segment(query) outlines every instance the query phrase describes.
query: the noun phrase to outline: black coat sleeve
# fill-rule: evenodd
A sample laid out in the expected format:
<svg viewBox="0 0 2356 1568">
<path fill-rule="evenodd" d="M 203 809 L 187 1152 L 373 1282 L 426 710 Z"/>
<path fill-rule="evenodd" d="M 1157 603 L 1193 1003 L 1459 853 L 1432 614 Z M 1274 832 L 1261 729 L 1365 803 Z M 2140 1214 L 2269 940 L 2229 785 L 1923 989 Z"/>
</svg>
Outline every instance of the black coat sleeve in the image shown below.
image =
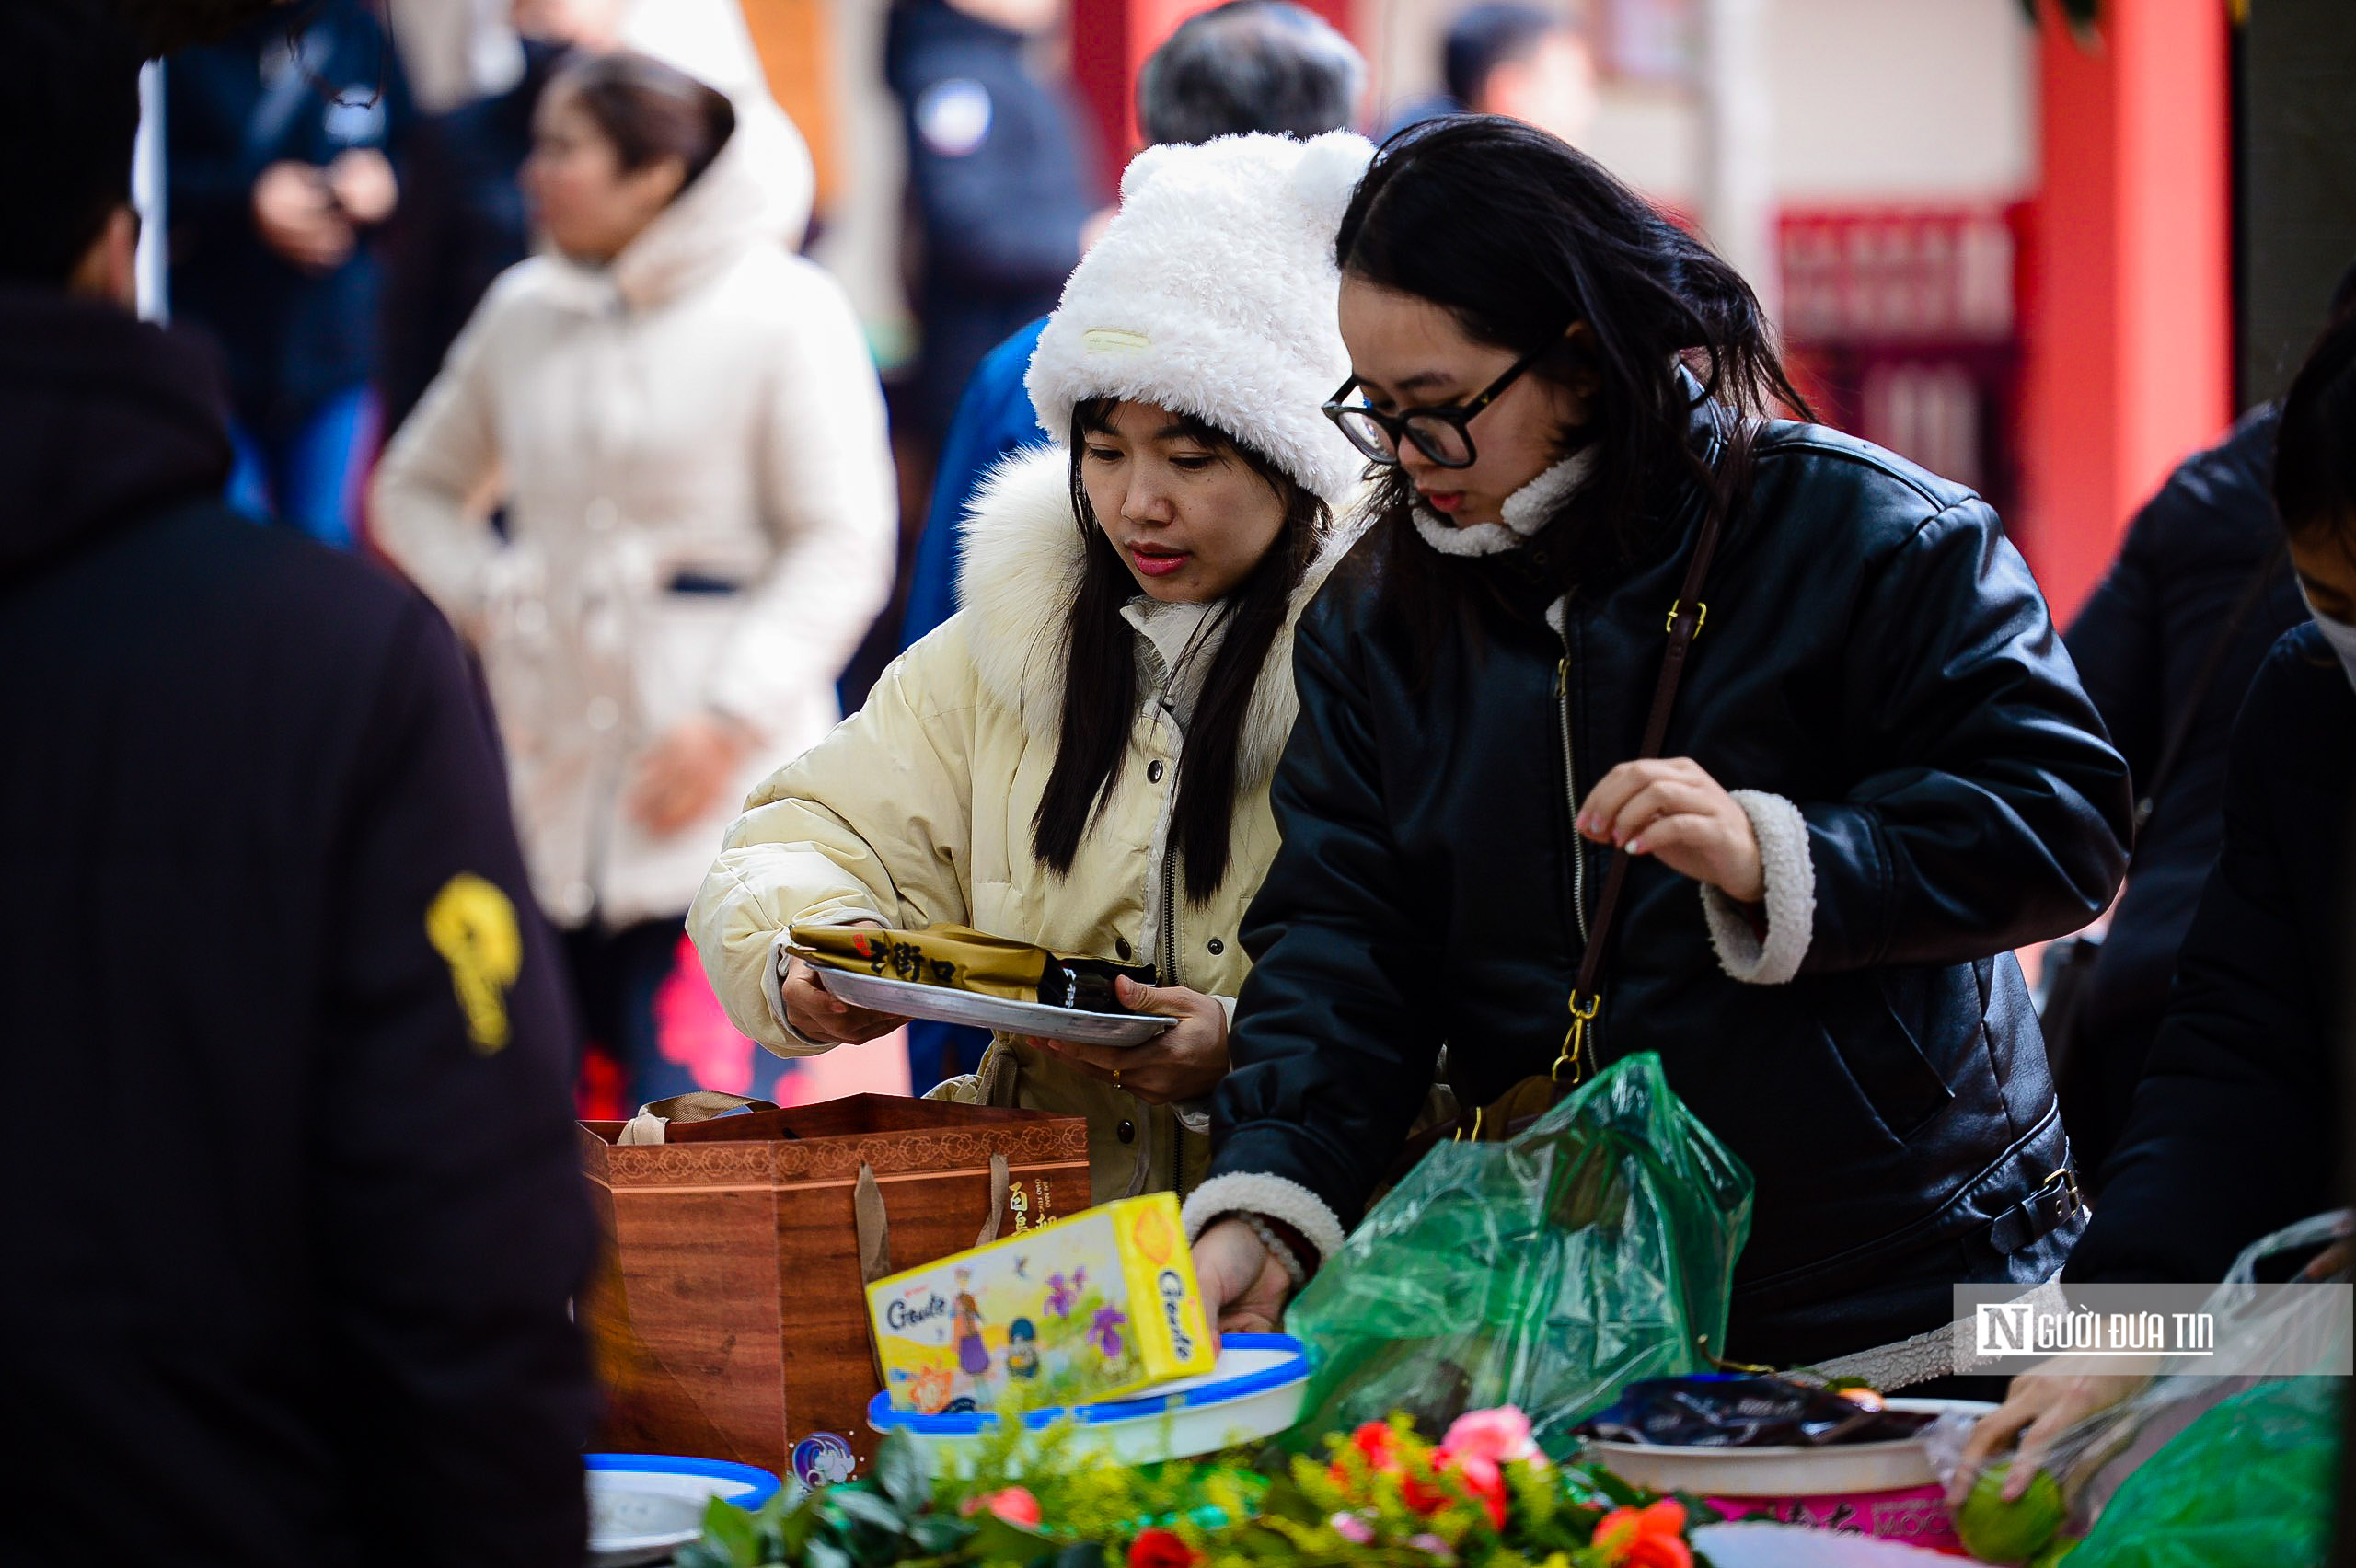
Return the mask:
<svg viewBox="0 0 2356 1568">
<path fill-rule="evenodd" d="M 1985 503 L 1974 498 L 1948 507 L 1919 527 L 1869 582 L 1854 627 L 1842 719 L 1842 747 L 1856 780 L 1838 801 L 1798 802 L 1807 825 L 1816 907 L 1803 972 L 1847 971 L 1888 963 L 1956 963 L 2080 928 L 2108 906 L 2123 876 L 2132 809 L 2126 769 L 2076 679 L 2034 580 Z"/>
<path fill-rule="evenodd" d="M 2336 963 L 2317 974 L 2317 957 L 2332 952 L 2333 897 L 2302 897 L 2303 890 L 2342 886 L 2331 826 L 2350 807 L 2346 788 L 2309 795 L 2284 788 L 2305 769 L 2312 714 L 2286 638 L 2260 674 L 2235 730 L 2228 767 L 2221 852 L 2181 951 L 2169 1007 L 2103 1182 L 2102 1200 L 2066 1271 L 2073 1280 L 2215 1281 L 2251 1240 L 2330 1205 L 2339 1101 L 2326 1049 L 2321 996 L 2339 980 Z"/>
<path fill-rule="evenodd" d="M 1369 695 L 1350 656 L 1355 636 L 1337 608 L 1347 596 L 1329 591 L 1304 614 L 1295 640 L 1295 674 L 1300 711 L 1271 790 L 1282 845 L 1245 919 L 1242 935 L 1255 964 L 1239 1000 L 1230 1073 L 1214 1100 L 1216 1153 L 1210 1174 L 1266 1173 L 1305 1187 L 1346 1231 L 1402 1143 L 1431 1082 L 1441 1034 L 1411 912 L 1415 906 L 1390 834 Z"/>
<path fill-rule="evenodd" d="M 335 1386 L 324 1407 L 337 1424 L 355 1538 L 383 1563 L 578 1564 L 586 1539 L 580 1461 L 592 1401 L 583 1346 L 568 1307 L 592 1260 L 593 1230 L 571 1122 L 572 1031 L 553 940 L 534 909 L 510 821 L 502 767 L 482 705 L 448 626 L 420 598 L 402 620 L 374 702 L 338 875 L 345 923 L 324 1002 L 329 1049 L 311 1218 Z"/>
<path fill-rule="evenodd" d="M 2112 567 L 2069 628 L 2065 643 L 2087 695 L 2136 780 L 2147 779 L 2155 767 L 2165 737 L 2164 677 L 2168 665 L 2164 618 L 2155 571 L 2163 513 L 2171 503 L 2171 492 L 2165 488 L 2139 513 Z"/>
</svg>

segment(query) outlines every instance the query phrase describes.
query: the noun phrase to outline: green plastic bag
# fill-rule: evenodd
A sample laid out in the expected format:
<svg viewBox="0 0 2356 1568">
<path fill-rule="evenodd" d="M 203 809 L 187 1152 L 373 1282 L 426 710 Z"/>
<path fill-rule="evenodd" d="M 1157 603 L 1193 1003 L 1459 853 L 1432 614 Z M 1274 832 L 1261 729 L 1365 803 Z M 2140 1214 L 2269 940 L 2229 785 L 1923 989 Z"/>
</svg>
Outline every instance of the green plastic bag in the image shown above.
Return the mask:
<svg viewBox="0 0 2356 1568">
<path fill-rule="evenodd" d="M 2304 1568 L 2326 1562 L 2331 1539 L 2339 1423 L 2347 1392 L 2343 1378 L 2310 1377 L 2258 1384 L 2209 1409 L 2131 1471 L 2086 1536 L 2068 1558 L 2068 1568 Z"/>
<path fill-rule="evenodd" d="M 1749 1232 L 1752 1177 L 1669 1089 L 1657 1055 L 1644 1053 L 1614 1063 L 1509 1143 L 1440 1143 L 1377 1206 L 1288 1310 L 1285 1326 L 1310 1347 L 1314 1370 L 1299 1433 L 1341 1432 L 1402 1409 L 1435 1435 L 1463 1411 L 1512 1403 L 1528 1412 L 1539 1445 L 1559 1459 L 1571 1454 L 1576 1424 L 1634 1379 L 1706 1370 L 1708 1349 L 1723 1345 L 1734 1264 Z"/>
</svg>

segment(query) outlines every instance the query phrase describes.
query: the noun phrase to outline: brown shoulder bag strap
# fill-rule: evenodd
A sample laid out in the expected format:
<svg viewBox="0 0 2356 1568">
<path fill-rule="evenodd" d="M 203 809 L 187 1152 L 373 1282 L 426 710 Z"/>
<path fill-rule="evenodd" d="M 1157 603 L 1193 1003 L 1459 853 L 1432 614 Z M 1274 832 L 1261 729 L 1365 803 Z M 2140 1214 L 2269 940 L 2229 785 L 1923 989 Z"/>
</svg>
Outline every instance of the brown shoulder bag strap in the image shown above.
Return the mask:
<svg viewBox="0 0 2356 1568">
<path fill-rule="evenodd" d="M 1702 594 L 1720 534 L 1720 518 L 1714 508 L 1704 516 L 1677 602 L 1671 608 L 1667 626 L 1668 641 L 1636 760 L 1650 760 L 1659 755 L 1690 651 L 1707 614 Z M 1567 1069 L 1571 1084 L 1581 1082 L 1594 1067 L 1589 1028 L 1599 1010 L 1600 975 L 1630 859 L 1624 848 L 1615 849 L 1608 868 L 1570 1002 L 1572 1022 L 1553 1071 L 1558 1079 Z M 1573 853 L 1583 853 L 1575 836 Z"/>
</svg>

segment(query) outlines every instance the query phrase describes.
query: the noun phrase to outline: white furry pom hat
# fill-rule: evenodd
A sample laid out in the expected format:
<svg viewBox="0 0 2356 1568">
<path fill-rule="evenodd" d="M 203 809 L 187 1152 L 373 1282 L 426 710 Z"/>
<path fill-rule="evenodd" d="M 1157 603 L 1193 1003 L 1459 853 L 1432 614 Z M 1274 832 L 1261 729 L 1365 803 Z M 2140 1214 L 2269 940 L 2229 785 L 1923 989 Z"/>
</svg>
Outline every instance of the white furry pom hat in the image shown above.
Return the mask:
<svg viewBox="0 0 2356 1568">
<path fill-rule="evenodd" d="M 1335 131 L 1305 142 L 1265 133 L 1224 137 L 1198 145 L 1159 145 L 1139 153 L 1124 173 L 1118 213 L 1070 277 L 1029 366 L 1026 384 L 1044 431 L 1059 443 L 1068 439 L 1075 405 L 1099 396 L 1149 403 L 1201 419 L 1260 452 L 1338 511 L 1354 493 L 1367 462 L 1320 410 L 1350 370 L 1336 320 L 1338 281 L 1333 248 L 1342 215 L 1373 151 L 1362 136 Z"/>
</svg>

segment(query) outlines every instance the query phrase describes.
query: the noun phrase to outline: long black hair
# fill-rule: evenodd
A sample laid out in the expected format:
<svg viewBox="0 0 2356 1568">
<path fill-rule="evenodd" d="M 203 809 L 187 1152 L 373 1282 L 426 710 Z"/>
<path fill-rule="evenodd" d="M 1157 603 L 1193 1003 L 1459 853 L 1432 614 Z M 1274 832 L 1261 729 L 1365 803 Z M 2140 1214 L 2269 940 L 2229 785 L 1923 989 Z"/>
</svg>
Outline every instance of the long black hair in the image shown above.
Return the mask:
<svg viewBox="0 0 2356 1568">
<path fill-rule="evenodd" d="M 1279 533 L 1263 558 L 1214 611 L 1224 629 L 1189 719 L 1175 786 L 1172 842 L 1181 859 L 1186 897 L 1196 905 L 1207 902 L 1224 879 L 1230 860 L 1230 831 L 1242 741 L 1260 674 L 1331 520 L 1324 502 L 1262 454 L 1205 421 L 1181 415 L 1177 422 L 1189 435 L 1223 460 L 1242 463 L 1269 486 L 1284 507 Z M 1081 478 L 1087 434 L 1109 432 L 1114 398 L 1083 400 L 1075 409 L 1070 435 L 1072 511 L 1084 548 L 1082 582 L 1065 620 L 1067 655 L 1057 756 L 1033 824 L 1034 854 L 1059 875 L 1069 873 L 1088 827 L 1120 777 L 1138 702 L 1135 635 L 1119 612 L 1138 592 L 1135 580 L 1099 525 Z"/>
<path fill-rule="evenodd" d="M 1407 128 L 1385 143 L 1350 201 L 1336 237 L 1335 257 L 1343 273 L 1441 306 L 1471 339 L 1520 355 L 1550 340 L 1557 344 L 1532 370 L 1560 386 L 1592 381 L 1589 422 L 1561 436 L 1565 449 L 1591 448 L 1596 469 L 1555 521 L 1571 530 L 1564 548 L 1549 553 L 1565 591 L 1584 575 L 1632 563 L 1650 542 L 1646 525 L 1684 485 L 1698 485 L 1723 517 L 1748 484 L 1750 423 L 1779 402 L 1805 412 L 1807 404 L 1789 380 L 1756 294 L 1734 269 L 1594 161 L 1551 134 L 1504 117 L 1466 115 Z M 1391 568 L 1382 572 L 1387 598 L 1431 608 L 1436 587 L 1457 582 L 1412 535 L 1413 482 L 1402 467 L 1384 471 L 1376 511 Z M 1723 416 L 1716 459 L 1693 439 L 1692 409 L 1679 367 L 1689 369 Z"/>
</svg>

